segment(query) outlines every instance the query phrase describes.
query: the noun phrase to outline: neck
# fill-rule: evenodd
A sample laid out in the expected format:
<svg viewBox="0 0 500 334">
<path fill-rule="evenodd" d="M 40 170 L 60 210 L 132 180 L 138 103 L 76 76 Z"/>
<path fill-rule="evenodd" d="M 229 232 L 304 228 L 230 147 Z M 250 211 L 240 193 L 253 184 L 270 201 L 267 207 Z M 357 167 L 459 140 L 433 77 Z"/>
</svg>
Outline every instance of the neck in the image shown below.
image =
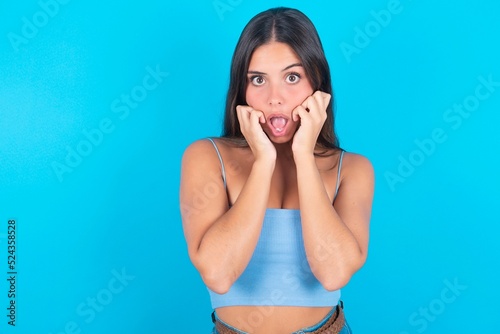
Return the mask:
<svg viewBox="0 0 500 334">
<path fill-rule="evenodd" d="M 274 144 L 276 150 L 277 156 L 277 161 L 288 163 L 292 163 L 294 162 L 292 149 L 291 148 L 291 141 L 289 142 L 278 144 Z"/>
</svg>

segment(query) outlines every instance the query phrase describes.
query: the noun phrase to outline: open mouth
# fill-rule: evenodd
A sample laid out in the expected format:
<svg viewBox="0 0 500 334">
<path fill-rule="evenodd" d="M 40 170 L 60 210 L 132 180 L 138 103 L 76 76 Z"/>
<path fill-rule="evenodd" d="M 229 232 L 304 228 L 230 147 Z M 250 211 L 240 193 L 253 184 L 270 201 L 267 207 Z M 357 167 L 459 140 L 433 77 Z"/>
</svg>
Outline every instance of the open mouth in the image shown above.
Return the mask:
<svg viewBox="0 0 500 334">
<path fill-rule="evenodd" d="M 284 117 L 278 116 L 274 116 L 270 118 L 270 123 L 272 127 L 275 131 L 277 133 L 282 133 L 284 130 L 288 122 L 288 119 Z"/>
</svg>

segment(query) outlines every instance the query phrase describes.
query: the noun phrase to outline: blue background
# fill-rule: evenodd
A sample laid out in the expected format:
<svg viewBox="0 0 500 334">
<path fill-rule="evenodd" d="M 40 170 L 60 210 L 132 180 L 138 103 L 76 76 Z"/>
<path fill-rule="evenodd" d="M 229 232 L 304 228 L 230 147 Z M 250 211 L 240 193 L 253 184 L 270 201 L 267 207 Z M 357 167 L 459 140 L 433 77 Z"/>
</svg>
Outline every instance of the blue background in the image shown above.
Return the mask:
<svg viewBox="0 0 500 334">
<path fill-rule="evenodd" d="M 208 333 L 211 329 L 209 296 L 201 280 L 188 258 L 180 220 L 178 197 L 181 153 L 195 139 L 219 134 L 231 56 L 238 37 L 246 22 L 261 10 L 280 5 L 298 8 L 310 17 L 319 31 L 332 71 L 337 111 L 337 129 L 343 148 L 368 156 L 376 169 L 376 189 L 372 219 L 370 253 L 366 264 L 342 291 L 348 319 L 355 333 L 448 333 L 495 332 L 499 326 L 497 281 L 499 245 L 499 157 L 500 92 L 499 3 L 495 0 L 442 2 L 401 0 L 397 7 L 390 1 L 323 2 L 269 1 L 264 4 L 238 0 L 170 2 L 148 0 L 130 3 L 43 0 L 0 3 L 0 305 L 1 333 Z M 7 247 L 7 219 L 17 220 L 17 327 L 7 325 Z M 466 103 L 471 111 L 466 118 L 448 111 L 453 105 Z M 79 149 L 82 156 L 68 167 L 66 157 Z M 125 105 L 122 94 L 135 96 L 137 104 Z M 488 90 L 480 78 L 497 83 Z M 381 19 L 389 7 L 396 13 Z M 155 82 L 149 71 L 160 73 Z M 93 134 L 93 144 L 84 134 Z M 346 53 L 347 45 L 357 51 Z M 67 169 L 55 171 L 66 163 Z"/>
</svg>

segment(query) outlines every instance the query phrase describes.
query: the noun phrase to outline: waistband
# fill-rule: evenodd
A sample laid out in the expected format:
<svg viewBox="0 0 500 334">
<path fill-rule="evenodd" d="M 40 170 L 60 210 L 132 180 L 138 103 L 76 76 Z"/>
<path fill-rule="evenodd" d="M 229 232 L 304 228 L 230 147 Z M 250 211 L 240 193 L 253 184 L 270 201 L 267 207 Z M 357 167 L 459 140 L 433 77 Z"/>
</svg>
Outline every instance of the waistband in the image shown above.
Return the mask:
<svg viewBox="0 0 500 334">
<path fill-rule="evenodd" d="M 340 300 L 338 305 L 332 308 L 332 309 L 320 322 L 315 325 L 301 329 L 290 334 L 304 334 L 308 333 L 313 334 L 335 334 L 340 333 L 345 324 L 345 316 L 343 310 L 343 302 Z M 215 325 L 215 334 L 248 334 L 248 333 L 235 328 L 230 325 L 219 319 L 214 311 L 212 314 L 212 321 Z"/>
</svg>

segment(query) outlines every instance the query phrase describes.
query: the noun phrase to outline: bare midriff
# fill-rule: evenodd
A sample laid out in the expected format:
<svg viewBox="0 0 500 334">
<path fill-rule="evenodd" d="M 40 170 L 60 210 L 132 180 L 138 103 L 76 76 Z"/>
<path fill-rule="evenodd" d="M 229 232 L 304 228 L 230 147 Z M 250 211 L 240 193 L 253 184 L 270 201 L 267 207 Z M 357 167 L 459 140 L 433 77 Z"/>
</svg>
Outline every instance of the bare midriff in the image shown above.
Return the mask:
<svg viewBox="0 0 500 334">
<path fill-rule="evenodd" d="M 306 327 L 309 327 L 317 324 L 331 311 L 332 307 L 306 307 L 284 306 L 231 306 L 218 308 L 216 311 L 218 318 L 235 328 L 248 333 L 255 334 L 267 334 L 271 333 L 278 334 L 288 334 Z"/>
</svg>

